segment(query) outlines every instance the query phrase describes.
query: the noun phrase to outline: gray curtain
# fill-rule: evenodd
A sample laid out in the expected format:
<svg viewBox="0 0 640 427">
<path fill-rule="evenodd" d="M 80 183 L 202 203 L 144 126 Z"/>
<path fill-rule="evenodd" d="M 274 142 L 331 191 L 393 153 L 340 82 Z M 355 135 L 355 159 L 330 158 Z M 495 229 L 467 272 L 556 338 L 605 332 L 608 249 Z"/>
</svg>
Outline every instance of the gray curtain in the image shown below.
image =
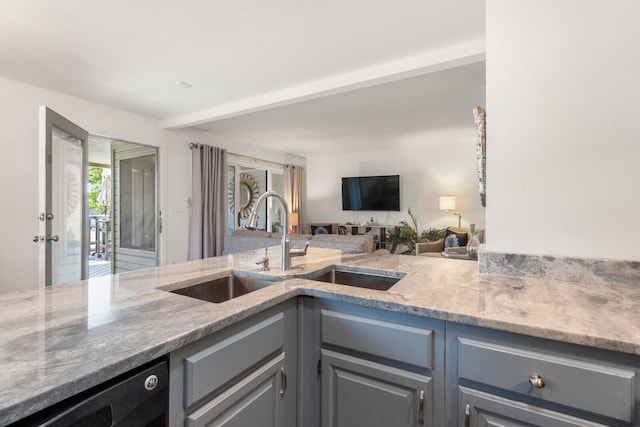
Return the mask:
<svg viewBox="0 0 640 427">
<path fill-rule="evenodd" d="M 192 190 L 189 256 L 189 260 L 201 259 L 221 255 L 223 251 L 224 238 L 227 227 L 228 210 L 227 173 L 227 150 L 200 144 L 191 144 L 192 160 Z"/>
<path fill-rule="evenodd" d="M 304 168 L 292 165 L 286 165 L 284 170 L 285 198 L 289 206 L 290 212 L 288 213 L 298 213 L 298 218 L 297 223 L 289 224 L 292 226 L 296 226 L 299 233 L 303 232 L 302 228 L 303 220 L 302 204 L 303 194 L 303 182 Z"/>
</svg>

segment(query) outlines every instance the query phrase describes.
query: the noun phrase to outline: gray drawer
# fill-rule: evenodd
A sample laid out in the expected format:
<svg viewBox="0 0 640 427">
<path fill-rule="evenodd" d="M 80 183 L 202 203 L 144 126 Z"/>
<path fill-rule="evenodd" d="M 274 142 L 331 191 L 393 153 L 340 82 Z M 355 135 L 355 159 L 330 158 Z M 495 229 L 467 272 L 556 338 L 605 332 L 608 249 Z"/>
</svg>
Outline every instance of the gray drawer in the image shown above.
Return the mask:
<svg viewBox="0 0 640 427">
<path fill-rule="evenodd" d="M 329 344 L 416 366 L 425 368 L 433 369 L 433 331 L 412 326 L 327 310 L 321 310 L 321 335 L 322 343 Z"/>
<path fill-rule="evenodd" d="M 184 359 L 184 406 L 187 407 L 224 385 L 241 374 L 256 366 L 267 357 L 284 351 L 285 330 L 284 313 L 278 313 L 244 330 L 202 350 Z"/>
<path fill-rule="evenodd" d="M 458 377 L 470 380 L 555 403 L 629 422 L 633 420 L 634 406 L 634 375 L 633 371 L 563 357 L 553 356 L 540 352 L 482 342 L 460 337 L 458 343 Z M 530 374 L 539 373 L 545 385 L 541 388 L 533 387 L 529 381 Z"/>
</svg>

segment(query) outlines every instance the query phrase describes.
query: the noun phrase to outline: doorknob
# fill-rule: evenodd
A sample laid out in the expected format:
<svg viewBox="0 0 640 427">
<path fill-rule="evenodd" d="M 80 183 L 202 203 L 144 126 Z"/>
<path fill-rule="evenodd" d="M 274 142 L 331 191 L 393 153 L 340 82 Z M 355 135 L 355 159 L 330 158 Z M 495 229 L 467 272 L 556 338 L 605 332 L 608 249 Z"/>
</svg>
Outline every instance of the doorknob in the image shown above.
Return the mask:
<svg viewBox="0 0 640 427">
<path fill-rule="evenodd" d="M 47 238 L 47 242 L 52 242 L 50 241 L 57 242 L 59 240 L 59 236 L 55 235 L 51 236 L 48 236 Z"/>
</svg>

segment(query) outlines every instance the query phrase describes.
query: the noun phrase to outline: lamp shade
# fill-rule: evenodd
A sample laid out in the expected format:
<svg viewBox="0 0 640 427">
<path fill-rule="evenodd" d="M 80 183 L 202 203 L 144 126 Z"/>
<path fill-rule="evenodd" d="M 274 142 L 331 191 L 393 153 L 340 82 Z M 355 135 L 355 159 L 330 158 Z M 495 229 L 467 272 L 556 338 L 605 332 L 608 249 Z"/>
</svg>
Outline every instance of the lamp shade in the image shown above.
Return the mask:
<svg viewBox="0 0 640 427">
<path fill-rule="evenodd" d="M 298 221 L 298 213 L 296 212 L 294 212 L 289 214 L 289 223 L 297 225 Z"/>
<path fill-rule="evenodd" d="M 448 195 L 446 196 L 440 196 L 439 201 L 439 209 L 442 210 L 455 210 L 456 208 L 456 196 Z"/>
</svg>

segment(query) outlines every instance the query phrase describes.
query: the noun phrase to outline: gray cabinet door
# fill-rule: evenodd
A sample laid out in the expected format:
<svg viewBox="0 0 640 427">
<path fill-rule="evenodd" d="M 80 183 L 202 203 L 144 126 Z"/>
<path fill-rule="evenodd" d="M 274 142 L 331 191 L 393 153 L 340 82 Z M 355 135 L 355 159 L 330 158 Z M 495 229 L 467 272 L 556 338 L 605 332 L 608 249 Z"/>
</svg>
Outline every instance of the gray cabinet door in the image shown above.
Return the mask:
<svg viewBox="0 0 640 427">
<path fill-rule="evenodd" d="M 170 382 L 169 425 L 208 426 L 266 426 L 291 427 L 296 425 L 297 403 L 297 303 L 294 299 L 262 312 L 170 353 Z"/>
<path fill-rule="evenodd" d="M 430 426 L 430 414 L 432 409 L 431 378 L 417 374 L 328 350 L 322 349 L 321 354 L 322 372 L 321 376 L 322 402 L 321 415 L 323 427 L 355 427 L 360 426 L 375 427 Z"/>
<path fill-rule="evenodd" d="M 577 426 L 590 427 L 604 427 L 604 425 L 588 421 L 564 414 L 498 396 L 461 386 L 459 390 L 460 401 L 462 406 L 460 409 L 462 421 L 461 425 L 465 427 L 529 427 L 533 426 L 556 427 L 573 427 Z"/>
<path fill-rule="evenodd" d="M 285 357 L 284 353 L 267 363 L 251 375 L 242 380 L 213 400 L 207 403 L 189 415 L 185 424 L 189 427 L 217 426 L 234 427 L 259 426 L 270 427 L 278 427 L 284 425 L 283 415 L 284 401 L 284 395 L 286 391 L 286 382 L 283 369 Z"/>
</svg>

